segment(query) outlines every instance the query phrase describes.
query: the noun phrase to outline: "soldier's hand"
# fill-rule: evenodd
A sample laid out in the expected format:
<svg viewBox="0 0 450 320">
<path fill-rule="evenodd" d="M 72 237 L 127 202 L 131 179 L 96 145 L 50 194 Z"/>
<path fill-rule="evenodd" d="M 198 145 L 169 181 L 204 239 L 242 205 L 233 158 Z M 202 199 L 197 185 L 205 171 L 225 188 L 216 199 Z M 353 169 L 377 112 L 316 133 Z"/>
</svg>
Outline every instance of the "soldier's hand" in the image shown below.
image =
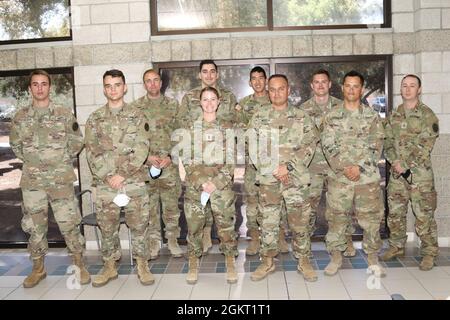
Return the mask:
<svg viewBox="0 0 450 320">
<path fill-rule="evenodd" d="M 161 163 L 162 159 L 160 157 L 154 156 L 148 156 L 147 161 L 149 163 L 157 168 L 160 168 Z"/>
<path fill-rule="evenodd" d="M 355 166 L 355 165 L 353 166 L 349 166 L 344 168 L 344 175 L 350 180 L 355 182 L 359 180 L 360 178 L 360 171 L 359 166 Z"/>
<path fill-rule="evenodd" d="M 286 165 L 279 165 L 272 173 L 275 178 L 280 181 L 282 181 L 281 179 L 285 180 L 286 179 L 288 178 L 288 174 L 289 172 Z"/>
<path fill-rule="evenodd" d="M 214 183 L 210 181 L 203 183 L 202 185 L 203 191 L 204 191 L 210 194 L 214 192 L 217 189 Z"/>
<path fill-rule="evenodd" d="M 117 190 L 123 187 L 123 183 L 125 179 L 125 178 L 117 174 L 107 179 L 109 186 L 114 189 L 118 189 Z"/>
<path fill-rule="evenodd" d="M 163 169 L 169 166 L 172 162 L 170 157 L 168 156 L 166 157 L 161 159 L 160 164 L 159 162 L 160 169 Z"/>
<path fill-rule="evenodd" d="M 402 168 L 400 164 L 400 161 L 395 161 L 393 165 L 393 168 L 395 172 L 396 173 L 400 175 L 403 173 L 404 173 L 405 169 Z"/>
</svg>

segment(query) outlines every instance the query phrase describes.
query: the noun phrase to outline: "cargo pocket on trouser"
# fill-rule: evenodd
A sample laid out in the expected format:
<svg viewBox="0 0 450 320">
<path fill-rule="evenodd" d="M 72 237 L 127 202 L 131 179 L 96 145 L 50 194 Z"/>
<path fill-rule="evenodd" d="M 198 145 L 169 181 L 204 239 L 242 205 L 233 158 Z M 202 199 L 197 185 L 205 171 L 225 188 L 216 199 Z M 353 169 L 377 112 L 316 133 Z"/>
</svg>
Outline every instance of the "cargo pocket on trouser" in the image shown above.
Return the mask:
<svg viewBox="0 0 450 320">
<path fill-rule="evenodd" d="M 71 184 L 58 187 L 49 191 L 50 203 L 57 223 L 62 235 L 64 236 L 69 253 L 81 253 L 83 250 L 85 242 L 78 225 L 81 223 L 81 215 L 78 207 L 78 203 L 75 198 L 73 186 Z"/>
</svg>

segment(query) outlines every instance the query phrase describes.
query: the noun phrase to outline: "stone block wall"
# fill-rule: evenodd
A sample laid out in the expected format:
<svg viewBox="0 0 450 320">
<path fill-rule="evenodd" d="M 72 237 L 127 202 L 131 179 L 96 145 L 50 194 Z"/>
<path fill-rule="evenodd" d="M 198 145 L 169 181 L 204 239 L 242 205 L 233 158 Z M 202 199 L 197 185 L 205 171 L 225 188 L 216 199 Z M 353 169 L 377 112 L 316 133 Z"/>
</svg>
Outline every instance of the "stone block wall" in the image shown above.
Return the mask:
<svg viewBox="0 0 450 320">
<path fill-rule="evenodd" d="M 423 78 L 423 101 L 435 111 L 440 120 L 441 134 L 433 154 L 438 200 L 437 216 L 442 245 L 449 245 L 450 231 L 450 113 L 450 0 L 392 0 L 392 29 L 309 30 L 262 32 L 248 32 L 161 36 L 150 36 L 150 9 L 148 0 L 72 0 L 73 41 L 0 46 L 0 70 L 8 70 L 47 67 L 75 66 L 75 91 L 78 118 L 83 129 L 88 115 L 106 102 L 102 90 L 102 75 L 106 70 L 114 67 L 123 70 L 127 79 L 128 89 L 125 101 L 131 101 L 144 94 L 141 79 L 142 72 L 156 62 L 181 61 L 208 59 L 248 59 L 255 58 L 382 54 L 393 54 L 393 96 L 395 105 L 400 103 L 400 80 L 406 73 L 416 73 Z M 90 188 L 91 179 L 84 154 L 81 155 L 82 188 Z M 409 219 L 409 231 L 413 231 L 413 219 Z"/>
</svg>

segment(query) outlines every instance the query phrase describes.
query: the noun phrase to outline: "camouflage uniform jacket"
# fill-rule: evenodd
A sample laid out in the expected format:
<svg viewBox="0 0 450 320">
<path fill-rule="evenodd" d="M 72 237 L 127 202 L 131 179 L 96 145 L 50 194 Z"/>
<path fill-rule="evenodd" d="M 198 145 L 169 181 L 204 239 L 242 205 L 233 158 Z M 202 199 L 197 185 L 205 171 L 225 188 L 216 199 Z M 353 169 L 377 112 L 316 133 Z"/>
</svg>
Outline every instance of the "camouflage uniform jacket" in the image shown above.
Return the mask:
<svg viewBox="0 0 450 320">
<path fill-rule="evenodd" d="M 78 124 L 70 109 L 50 103 L 49 108 L 42 113 L 31 106 L 26 107 L 17 111 L 12 121 L 12 125 L 10 137 L 10 144 L 16 156 L 24 162 L 20 186 L 27 188 L 43 187 L 51 185 L 72 183 L 76 178 L 73 167 L 73 160 L 83 148 L 83 137 Z"/>
<path fill-rule="evenodd" d="M 150 144 L 149 155 L 154 155 L 160 157 L 165 157 L 170 155 L 173 144 L 171 140 L 171 136 L 175 129 L 180 128 L 177 119 L 178 109 L 179 105 L 177 100 L 172 98 L 161 95 L 158 99 L 149 99 L 147 95 L 145 95 L 132 103 L 132 106 L 136 107 L 142 111 L 147 118 L 150 128 L 149 134 L 151 143 Z M 160 178 L 163 178 L 168 175 L 168 171 L 164 169 Z"/>
<path fill-rule="evenodd" d="M 240 100 L 238 105 L 236 106 L 238 123 L 240 127 L 245 128 L 247 127 L 251 119 L 254 114 L 261 106 L 267 104 L 271 104 L 268 95 L 260 97 L 255 97 L 253 93 Z"/>
<path fill-rule="evenodd" d="M 301 183 L 308 184 L 310 180 L 308 168 L 314 154 L 319 138 L 316 128 L 312 119 L 303 111 L 289 104 L 287 109 L 282 111 L 276 111 L 271 104 L 267 104 L 257 110 L 251 120 L 249 126 L 250 130 L 255 130 L 258 140 L 264 135 L 272 139 L 270 131 L 278 132 L 279 136 L 278 148 L 274 149 L 278 156 L 278 161 L 275 167 L 271 164 L 267 165 L 260 159 L 261 149 L 258 153 L 258 159 L 251 159 L 257 168 L 257 182 L 263 185 L 270 185 L 277 184 L 280 182 L 271 174 L 278 164 L 284 164 L 291 162 L 295 170 L 291 174 L 296 175 L 297 180 Z M 268 153 L 270 156 L 272 147 L 269 147 Z M 252 145 L 249 149 L 252 150 Z"/>
<path fill-rule="evenodd" d="M 380 180 L 380 176 L 378 168 L 378 164 L 383 146 L 384 130 L 381 119 L 378 114 L 371 107 L 361 104 L 357 110 L 352 112 L 346 109 L 342 103 L 327 114 L 324 119 L 321 137 L 323 151 L 332 170 L 329 175 L 329 177 L 342 183 L 358 185 L 366 184 L 376 182 Z M 343 172 L 344 168 L 352 165 L 356 165 L 360 166 L 360 180 L 353 182 L 346 178 Z"/>
<path fill-rule="evenodd" d="M 431 158 L 431 153 L 436 140 L 439 135 L 439 126 L 438 119 L 430 108 L 421 102 L 412 110 L 406 111 L 404 106 L 400 105 L 397 109 L 393 111 L 387 123 L 386 128 L 385 155 L 388 161 L 392 164 L 398 159 L 402 168 L 411 170 L 414 180 L 418 181 L 422 180 L 433 180 L 433 176 Z"/>
<path fill-rule="evenodd" d="M 200 103 L 200 93 L 203 87 L 199 86 L 186 93 L 182 100 L 180 107 L 179 113 L 178 120 L 187 123 L 191 123 L 198 119 L 202 115 L 202 111 Z M 216 88 L 219 94 L 220 98 L 220 103 L 219 107 L 217 111 L 217 119 L 232 122 L 236 122 L 236 111 L 235 107 L 237 103 L 235 96 L 232 92 L 226 89 L 217 86 Z"/>
<path fill-rule="evenodd" d="M 324 116 L 343 102 L 342 101 L 332 96 L 329 96 L 328 103 L 324 106 L 320 106 L 315 102 L 314 98 L 312 98 L 303 103 L 300 107 L 303 110 L 312 118 L 316 125 L 317 131 L 321 134 L 323 123 Z M 312 171 L 313 170 L 316 172 L 321 172 L 325 173 L 329 171 L 329 166 L 324 155 L 321 142 L 319 142 L 314 156 L 310 166 Z"/>
<path fill-rule="evenodd" d="M 143 165 L 146 160 L 149 149 L 149 132 L 150 128 L 146 118 L 140 110 L 125 103 L 121 110 L 116 114 L 110 111 L 110 108 L 106 105 L 93 112 L 89 117 L 86 126 L 86 144 L 87 158 L 93 175 L 94 181 L 105 183 L 105 177 L 118 174 L 125 178 L 126 183 L 144 182 L 148 180 L 147 171 Z"/>
<path fill-rule="evenodd" d="M 233 161 L 227 162 L 227 157 L 232 159 L 234 151 L 232 146 L 227 150 L 225 141 L 227 129 L 232 129 L 229 123 L 217 119 L 212 122 L 207 122 L 203 120 L 203 116 L 200 116 L 189 128 L 191 136 L 191 154 L 182 156 L 186 172 L 186 185 L 192 187 L 198 191 L 202 191 L 202 184 L 208 181 L 212 181 L 218 190 L 222 190 L 228 186 L 231 188 L 233 181 L 233 177 L 235 166 Z M 203 139 L 195 139 L 196 134 L 201 132 Z M 192 154 L 194 159 L 189 158 Z M 195 143 L 202 144 L 196 146 Z"/>
</svg>

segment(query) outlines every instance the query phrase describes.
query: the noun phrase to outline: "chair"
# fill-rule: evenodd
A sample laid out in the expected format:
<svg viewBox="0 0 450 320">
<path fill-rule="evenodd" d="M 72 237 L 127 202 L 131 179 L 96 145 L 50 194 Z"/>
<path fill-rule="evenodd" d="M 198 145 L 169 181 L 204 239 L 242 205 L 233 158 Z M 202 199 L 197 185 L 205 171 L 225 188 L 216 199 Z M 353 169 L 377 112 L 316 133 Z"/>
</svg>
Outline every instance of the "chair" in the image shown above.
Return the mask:
<svg viewBox="0 0 450 320">
<path fill-rule="evenodd" d="M 82 196 L 87 193 L 89 195 L 89 199 L 91 208 L 91 213 L 85 216 L 82 216 L 81 225 L 81 231 L 84 236 L 84 227 L 85 225 L 89 226 L 93 226 L 96 238 L 97 245 L 100 251 L 101 244 L 97 229 L 99 228 L 96 216 L 96 212 L 94 203 L 92 200 L 92 191 L 88 189 L 83 191 L 76 194 L 80 201 L 80 206 L 82 202 Z M 124 224 L 127 226 L 129 243 L 130 259 L 130 263 L 132 266 L 134 265 L 133 260 L 131 233 L 130 228 L 126 224 L 125 216 L 125 212 L 122 206 L 120 210 L 120 215 L 119 224 Z"/>
</svg>

